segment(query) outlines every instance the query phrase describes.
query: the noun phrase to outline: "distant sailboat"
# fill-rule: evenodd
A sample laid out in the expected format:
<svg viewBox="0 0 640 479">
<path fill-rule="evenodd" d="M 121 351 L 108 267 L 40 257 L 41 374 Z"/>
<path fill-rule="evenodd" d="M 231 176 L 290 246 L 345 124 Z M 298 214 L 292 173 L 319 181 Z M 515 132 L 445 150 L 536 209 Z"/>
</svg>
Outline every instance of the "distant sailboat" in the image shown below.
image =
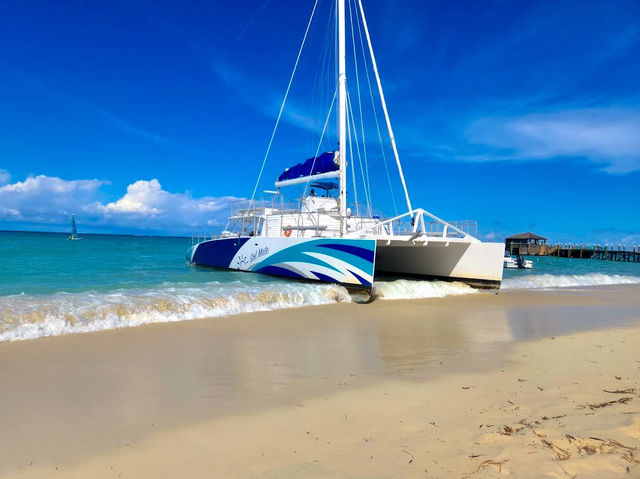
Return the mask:
<svg viewBox="0 0 640 479">
<path fill-rule="evenodd" d="M 75 217 L 72 213 L 71 218 L 71 233 L 68 237 L 69 240 L 78 240 L 83 239 L 78 236 L 78 234 L 77 227 L 75 219 Z"/>
</svg>

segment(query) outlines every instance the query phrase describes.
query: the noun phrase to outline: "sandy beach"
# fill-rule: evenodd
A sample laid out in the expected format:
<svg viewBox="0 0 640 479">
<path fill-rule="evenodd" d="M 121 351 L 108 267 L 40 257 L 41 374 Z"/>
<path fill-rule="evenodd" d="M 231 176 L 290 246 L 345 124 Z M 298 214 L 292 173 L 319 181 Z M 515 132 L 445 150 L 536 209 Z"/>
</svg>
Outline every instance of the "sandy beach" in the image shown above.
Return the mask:
<svg viewBox="0 0 640 479">
<path fill-rule="evenodd" d="M 140 477 L 517 477 L 640 477 L 640 287 L 629 285 L 586 290 L 506 292 L 424 300 L 375 301 L 371 304 L 345 303 L 148 326 L 0 344 L 0 425 L 0 476 L 85 478 Z"/>
</svg>

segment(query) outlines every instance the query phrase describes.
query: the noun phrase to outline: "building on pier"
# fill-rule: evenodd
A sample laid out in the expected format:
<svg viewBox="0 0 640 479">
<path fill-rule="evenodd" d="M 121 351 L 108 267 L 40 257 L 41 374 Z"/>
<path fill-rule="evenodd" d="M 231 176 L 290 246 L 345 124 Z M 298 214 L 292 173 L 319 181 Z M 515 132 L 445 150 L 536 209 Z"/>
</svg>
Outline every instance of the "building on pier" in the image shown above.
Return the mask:
<svg viewBox="0 0 640 479">
<path fill-rule="evenodd" d="M 512 235 L 512 236 L 505 238 L 505 249 L 512 255 L 547 255 L 546 251 L 547 247 L 546 243 L 547 239 L 539 235 L 529 232 Z"/>
</svg>

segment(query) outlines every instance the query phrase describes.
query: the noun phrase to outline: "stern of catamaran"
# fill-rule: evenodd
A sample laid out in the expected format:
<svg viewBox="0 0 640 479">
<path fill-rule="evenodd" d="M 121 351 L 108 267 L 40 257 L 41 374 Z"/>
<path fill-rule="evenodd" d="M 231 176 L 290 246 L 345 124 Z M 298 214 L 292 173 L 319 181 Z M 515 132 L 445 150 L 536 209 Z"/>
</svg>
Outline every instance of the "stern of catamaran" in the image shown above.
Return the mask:
<svg viewBox="0 0 640 479">
<path fill-rule="evenodd" d="M 476 238 L 477 225 L 474 221 L 454 222 L 447 222 L 421 209 L 416 210 L 384 221 L 376 221 L 348 235 L 350 237 L 369 237 L 377 240 L 375 275 L 377 279 L 384 277 L 395 277 L 421 279 L 432 279 L 463 282 L 479 288 L 500 288 L 503 273 L 502 260 L 504 247 L 502 243 L 482 242 Z"/>
</svg>

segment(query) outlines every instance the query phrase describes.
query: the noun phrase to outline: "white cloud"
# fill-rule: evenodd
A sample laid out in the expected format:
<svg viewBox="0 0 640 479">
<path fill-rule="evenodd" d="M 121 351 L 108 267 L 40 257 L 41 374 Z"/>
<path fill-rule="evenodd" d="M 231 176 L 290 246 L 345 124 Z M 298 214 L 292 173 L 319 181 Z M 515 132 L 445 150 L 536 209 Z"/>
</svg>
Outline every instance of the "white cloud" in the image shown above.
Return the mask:
<svg viewBox="0 0 640 479">
<path fill-rule="evenodd" d="M 7 184 L 10 180 L 11 176 L 8 171 L 4 170 L 5 169 L 0 169 L 0 186 L 3 185 Z"/>
<path fill-rule="evenodd" d="M 3 207 L 0 211 L 0 219 L 16 221 L 23 221 L 48 224 L 57 223 L 61 215 L 66 217 L 80 204 L 90 201 L 94 198 L 98 190 L 105 182 L 97 179 L 85 180 L 66 180 L 56 177 L 41 175 L 28 177 L 26 180 L 7 184 L 0 187 L 0 203 Z"/>
<path fill-rule="evenodd" d="M 173 193 L 163 190 L 160 182 L 156 179 L 149 180 L 139 180 L 128 186 L 126 194 L 117 200 L 104 205 L 98 202 L 93 203 L 85 206 L 84 210 L 90 213 L 98 213 L 104 215 L 105 220 L 121 225 L 154 229 L 161 225 L 166 228 L 176 231 L 196 230 L 218 224 L 226 218 L 230 204 L 238 199 L 233 197 L 223 197 L 219 198 L 211 197 L 193 198 L 189 192 L 181 193 Z"/>
<path fill-rule="evenodd" d="M 564 157 L 584 158 L 602 167 L 608 173 L 627 173 L 640 170 L 640 112 L 632 110 L 609 108 L 569 110 L 552 113 L 527 115 L 509 118 L 482 118 L 471 124 L 466 133 L 467 139 L 472 143 L 490 146 L 496 150 L 488 154 L 460 157 L 464 159 L 477 161 L 516 160 L 540 160 Z"/>
<path fill-rule="evenodd" d="M 154 205 L 160 206 L 161 204 L 166 202 L 172 194 L 163 191 L 160 184 L 157 179 L 152 179 L 151 181 L 139 180 L 127 187 L 127 193 L 121 198 L 115 202 L 109 203 L 104 207 L 105 212 L 122 213 L 138 213 L 144 215 L 156 215 L 163 211 Z"/>
<path fill-rule="evenodd" d="M 29 195 L 47 193 L 57 193 L 72 194 L 76 192 L 93 192 L 105 182 L 96 179 L 90 180 L 64 180 L 57 177 L 51 177 L 44 175 L 39 175 L 35 177 L 31 176 L 24 181 L 6 185 L 0 188 L 0 194 L 5 193 L 14 193 L 24 195 Z"/>
<path fill-rule="evenodd" d="M 99 226 L 101 230 L 133 230 L 143 232 L 156 232 L 176 234 L 211 231 L 211 227 L 221 225 L 226 218 L 230 203 L 237 200 L 232 197 L 211 197 L 193 198 L 190 193 L 172 193 L 164 190 L 157 179 L 136 181 L 128 186 L 125 194 L 116 200 L 105 203 L 99 200 L 105 194 L 99 189 L 108 182 L 96 179 L 84 180 L 70 180 L 40 175 L 0 187 L 0 221 L 9 224 L 13 222 L 27 223 L 35 225 L 59 225 L 63 229 L 67 226 L 69 214 L 74 213 L 85 231 L 93 226 Z"/>
</svg>

